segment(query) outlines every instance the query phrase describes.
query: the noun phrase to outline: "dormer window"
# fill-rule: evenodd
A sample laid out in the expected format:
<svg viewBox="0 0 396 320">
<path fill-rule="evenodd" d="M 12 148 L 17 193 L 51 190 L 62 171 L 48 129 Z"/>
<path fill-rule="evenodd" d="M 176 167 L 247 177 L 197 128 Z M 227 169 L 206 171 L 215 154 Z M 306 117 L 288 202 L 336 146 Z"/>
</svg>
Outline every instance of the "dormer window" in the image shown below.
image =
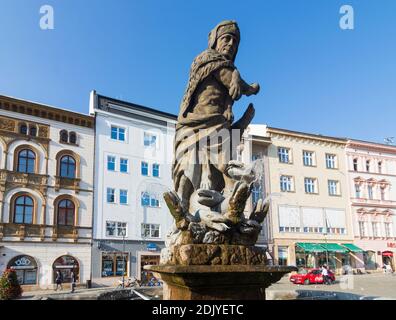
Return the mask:
<svg viewBox="0 0 396 320">
<path fill-rule="evenodd" d="M 65 143 L 69 142 L 68 141 L 68 132 L 66 130 L 62 130 L 60 133 L 60 142 Z"/>
<path fill-rule="evenodd" d="M 26 135 L 27 135 L 27 133 L 28 129 L 26 124 L 21 124 L 19 128 L 19 133 Z"/>
<path fill-rule="evenodd" d="M 77 136 L 75 132 L 70 132 L 69 138 L 69 142 L 72 144 L 76 144 L 77 142 Z"/>
</svg>

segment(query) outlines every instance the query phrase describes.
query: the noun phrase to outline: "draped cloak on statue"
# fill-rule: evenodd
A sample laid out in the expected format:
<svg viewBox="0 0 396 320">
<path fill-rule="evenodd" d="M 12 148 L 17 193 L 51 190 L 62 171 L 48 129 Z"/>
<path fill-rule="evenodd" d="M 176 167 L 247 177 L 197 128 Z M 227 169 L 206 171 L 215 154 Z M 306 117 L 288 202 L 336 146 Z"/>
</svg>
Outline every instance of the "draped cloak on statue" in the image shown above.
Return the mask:
<svg viewBox="0 0 396 320">
<path fill-rule="evenodd" d="M 221 191 L 224 187 L 223 171 L 231 156 L 231 120 L 224 113 L 224 105 L 217 108 L 212 106 L 215 104 L 208 96 L 208 105 L 201 101 L 197 103 L 197 96 L 200 92 L 202 88 L 202 84 L 210 77 L 217 82 L 216 86 L 220 89 L 224 100 L 228 102 L 230 108 L 233 102 L 228 93 L 228 89 L 218 80 L 212 75 L 217 71 L 223 68 L 227 68 L 232 71 L 236 69 L 233 62 L 223 55 L 212 49 L 207 49 L 194 59 L 191 67 L 189 80 L 180 109 L 176 131 L 174 150 L 175 159 L 173 165 L 172 171 L 175 190 L 178 191 L 182 177 L 185 176 L 191 183 L 194 190 L 200 189 L 201 184 L 203 167 L 209 170 L 210 189 Z M 221 137 L 213 139 L 211 144 L 207 136 L 212 136 L 221 131 L 228 134 Z M 201 140 L 207 140 L 206 146 L 199 146 Z"/>
</svg>

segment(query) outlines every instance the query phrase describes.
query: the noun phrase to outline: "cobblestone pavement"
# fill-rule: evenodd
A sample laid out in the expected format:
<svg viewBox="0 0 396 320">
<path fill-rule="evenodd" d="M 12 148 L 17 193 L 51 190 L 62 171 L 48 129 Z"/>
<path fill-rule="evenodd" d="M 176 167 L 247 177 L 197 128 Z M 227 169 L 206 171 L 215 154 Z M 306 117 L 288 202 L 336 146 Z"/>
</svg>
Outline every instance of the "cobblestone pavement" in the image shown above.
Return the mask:
<svg viewBox="0 0 396 320">
<path fill-rule="evenodd" d="M 267 293 L 279 291 L 294 291 L 298 290 L 311 291 L 317 290 L 318 291 L 336 292 L 343 293 L 349 293 L 363 296 L 396 298 L 396 274 L 392 274 L 374 273 L 376 274 L 362 275 L 336 276 L 336 282 L 331 285 L 314 284 L 308 285 L 297 285 L 290 282 L 288 277 L 284 277 L 278 282 L 267 288 Z"/>
</svg>

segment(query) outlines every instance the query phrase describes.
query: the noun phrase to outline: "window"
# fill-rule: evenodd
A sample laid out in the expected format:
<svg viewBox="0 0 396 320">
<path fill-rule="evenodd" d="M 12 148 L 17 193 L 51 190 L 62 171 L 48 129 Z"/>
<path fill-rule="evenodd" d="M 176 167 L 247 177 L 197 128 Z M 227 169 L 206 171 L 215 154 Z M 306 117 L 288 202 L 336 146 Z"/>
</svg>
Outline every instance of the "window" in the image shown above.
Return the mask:
<svg viewBox="0 0 396 320">
<path fill-rule="evenodd" d="M 153 173 L 153 177 L 159 177 L 160 173 L 159 168 L 159 164 L 153 164 L 152 168 L 153 170 L 152 175 Z"/>
<path fill-rule="evenodd" d="M 75 132 L 71 132 L 69 138 L 69 142 L 72 144 L 76 144 L 77 142 L 77 136 Z"/>
<path fill-rule="evenodd" d="M 107 188 L 107 202 L 110 203 L 115 203 L 115 189 L 111 188 Z"/>
<path fill-rule="evenodd" d="M 141 197 L 141 205 L 144 207 L 159 207 L 160 205 L 159 201 L 157 196 L 149 193 L 147 192 L 142 192 Z"/>
<path fill-rule="evenodd" d="M 381 196 L 381 200 L 384 201 L 386 200 L 385 192 L 386 194 L 385 189 L 386 188 L 380 188 Z"/>
<path fill-rule="evenodd" d="M 127 275 L 128 257 L 128 253 L 106 253 L 102 255 L 102 277 L 109 277 Z"/>
<path fill-rule="evenodd" d="M 337 168 L 337 156 L 333 154 L 326 154 L 326 167 L 329 169 L 333 169 Z"/>
<path fill-rule="evenodd" d="M 120 172 L 125 173 L 129 172 L 128 171 L 128 159 L 122 158 L 120 160 Z"/>
<path fill-rule="evenodd" d="M 278 153 L 279 161 L 282 163 L 290 163 L 290 154 L 289 156 L 290 149 L 285 148 L 281 147 L 278 148 Z"/>
<path fill-rule="evenodd" d="M 366 163 L 366 171 L 369 172 L 370 172 L 370 160 L 367 160 Z"/>
<path fill-rule="evenodd" d="M 156 135 L 145 132 L 144 135 L 144 146 L 149 147 L 156 147 L 156 142 L 157 138 Z"/>
<path fill-rule="evenodd" d="M 59 202 L 58 207 L 57 225 L 73 226 L 75 223 L 75 207 L 73 202 L 69 200 L 66 199 Z"/>
<path fill-rule="evenodd" d="M 115 166 L 116 158 L 113 156 L 107 156 L 107 169 L 110 171 L 115 171 Z"/>
<path fill-rule="evenodd" d="M 315 165 L 314 160 L 314 152 L 307 151 L 303 151 L 303 160 L 304 166 L 313 166 Z"/>
<path fill-rule="evenodd" d="M 122 222 L 106 221 L 106 236 L 122 237 L 125 236 L 126 238 L 127 234 L 126 232 L 127 230 L 127 223 Z"/>
<path fill-rule="evenodd" d="M 392 237 L 391 228 L 391 224 L 389 223 L 385 223 L 385 234 L 387 238 L 388 238 Z"/>
<path fill-rule="evenodd" d="M 373 237 L 380 237 L 380 224 L 378 222 L 374 222 L 372 223 L 373 233 Z"/>
<path fill-rule="evenodd" d="M 146 162 L 141 162 L 141 174 L 144 176 L 148 176 L 148 163 Z"/>
<path fill-rule="evenodd" d="M 378 173 L 382 173 L 382 163 L 380 160 L 378 163 Z"/>
<path fill-rule="evenodd" d="M 125 129 L 123 128 L 118 127 L 114 126 L 111 126 L 111 139 L 115 140 L 124 141 L 125 141 Z"/>
<path fill-rule="evenodd" d="M 28 129 L 26 124 L 21 124 L 19 128 L 19 133 L 24 134 L 22 135 L 27 135 L 27 133 Z"/>
<path fill-rule="evenodd" d="M 32 224 L 33 222 L 33 217 L 34 203 L 31 197 L 27 196 L 21 196 L 17 198 L 16 199 L 14 205 L 14 223 L 21 224 Z"/>
<path fill-rule="evenodd" d="M 372 185 L 368 185 L 368 197 L 371 201 L 373 198 L 373 187 Z"/>
<path fill-rule="evenodd" d="M 126 190 L 120 190 L 120 204 L 128 204 L 128 191 Z"/>
<path fill-rule="evenodd" d="M 24 149 L 19 152 L 18 157 L 18 166 L 17 171 L 23 173 L 35 173 L 35 163 L 36 157 L 34 152 L 28 149 Z"/>
<path fill-rule="evenodd" d="M 355 185 L 355 194 L 356 198 L 361 198 L 361 189 L 360 185 L 356 184 Z"/>
<path fill-rule="evenodd" d="M 69 142 L 68 141 L 68 132 L 65 130 L 61 130 L 60 133 L 60 142 L 65 143 Z"/>
<path fill-rule="evenodd" d="M 254 205 L 257 204 L 258 200 L 261 199 L 262 199 L 263 195 L 262 186 L 261 184 L 256 182 L 256 183 L 253 184 L 252 191 L 252 201 Z"/>
<path fill-rule="evenodd" d="M 25 256 L 18 256 L 12 259 L 9 263 L 7 268 L 14 270 L 16 274 L 18 281 L 20 285 L 33 285 L 37 284 L 37 263 L 32 257 L 24 255 Z"/>
<path fill-rule="evenodd" d="M 304 227 L 304 233 L 323 233 L 323 227 Z"/>
<path fill-rule="evenodd" d="M 330 234 L 344 234 L 346 233 L 346 229 L 344 228 L 327 228 L 327 233 Z"/>
<path fill-rule="evenodd" d="M 293 233 L 299 233 L 300 231 L 300 227 L 281 227 L 279 228 L 280 232 Z"/>
<path fill-rule="evenodd" d="M 353 169 L 354 171 L 358 171 L 358 160 L 359 159 L 355 158 L 353 160 Z"/>
<path fill-rule="evenodd" d="M 333 196 L 341 194 L 339 192 L 339 182 L 334 180 L 330 180 L 329 179 L 328 184 L 329 195 Z"/>
<path fill-rule="evenodd" d="M 283 176 L 283 174 L 280 178 L 280 188 L 282 192 L 291 192 L 292 190 L 292 177 L 290 176 Z"/>
<path fill-rule="evenodd" d="M 37 127 L 33 125 L 31 127 L 30 125 L 29 131 L 29 135 L 33 137 L 37 136 Z"/>
<path fill-rule="evenodd" d="M 76 176 L 76 162 L 74 158 L 68 155 L 64 156 L 63 156 L 60 161 L 60 176 L 64 178 L 69 178 L 74 179 Z"/>
<path fill-rule="evenodd" d="M 317 193 L 316 186 L 316 179 L 312 178 L 305 178 L 305 192 L 308 193 L 312 194 Z"/>
<path fill-rule="evenodd" d="M 283 266 L 287 266 L 288 262 L 288 247 L 283 247 L 279 246 L 278 249 L 278 265 Z"/>
<path fill-rule="evenodd" d="M 144 223 L 140 226 L 142 226 L 141 233 L 142 238 L 159 238 L 160 236 L 160 225 L 156 224 L 146 224 Z"/>
<path fill-rule="evenodd" d="M 365 237 L 367 236 L 367 232 L 366 223 L 363 221 L 359 221 L 359 225 L 360 235 L 361 237 Z"/>
</svg>

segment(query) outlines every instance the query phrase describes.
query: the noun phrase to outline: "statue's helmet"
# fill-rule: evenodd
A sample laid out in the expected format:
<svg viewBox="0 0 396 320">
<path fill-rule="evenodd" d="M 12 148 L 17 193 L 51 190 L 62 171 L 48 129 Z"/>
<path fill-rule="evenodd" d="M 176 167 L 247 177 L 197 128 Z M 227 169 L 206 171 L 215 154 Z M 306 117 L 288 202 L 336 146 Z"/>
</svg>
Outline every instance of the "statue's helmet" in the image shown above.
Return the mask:
<svg viewBox="0 0 396 320">
<path fill-rule="evenodd" d="M 222 35 L 226 34 L 230 34 L 234 35 L 237 40 L 238 44 L 237 48 L 239 46 L 240 38 L 240 31 L 237 22 L 233 20 L 227 20 L 220 22 L 209 34 L 209 41 L 208 46 L 211 50 L 216 48 L 217 41 Z M 237 49 L 233 58 L 233 60 L 235 59 L 238 49 Z"/>
</svg>

